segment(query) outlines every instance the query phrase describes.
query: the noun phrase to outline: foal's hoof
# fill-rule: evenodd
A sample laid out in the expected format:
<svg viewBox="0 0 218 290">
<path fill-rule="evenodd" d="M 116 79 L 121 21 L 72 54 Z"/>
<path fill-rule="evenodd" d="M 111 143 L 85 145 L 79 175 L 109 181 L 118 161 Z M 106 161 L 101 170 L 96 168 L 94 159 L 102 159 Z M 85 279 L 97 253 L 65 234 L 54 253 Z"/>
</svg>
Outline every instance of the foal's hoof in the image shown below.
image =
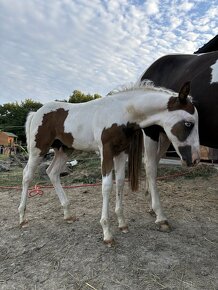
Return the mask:
<svg viewBox="0 0 218 290">
<path fill-rule="evenodd" d="M 79 220 L 80 219 L 75 216 L 71 216 L 67 218 L 64 218 L 65 221 L 70 224 L 71 223 L 72 223 Z"/>
<path fill-rule="evenodd" d="M 168 232 L 172 231 L 172 228 L 168 222 L 169 221 L 160 221 L 162 222 L 158 222 L 157 224 L 159 228 L 160 231 L 164 232 Z"/>
<path fill-rule="evenodd" d="M 122 226 L 124 227 L 119 227 L 119 230 L 123 233 L 128 233 L 129 231 L 128 226 Z"/>
<path fill-rule="evenodd" d="M 19 226 L 21 228 L 27 228 L 29 225 L 28 220 L 25 220 L 21 222 Z"/>
<path fill-rule="evenodd" d="M 115 245 L 116 244 L 114 239 L 109 239 L 111 240 L 104 240 L 104 244 L 108 246 L 109 247 L 114 247 Z"/>
</svg>

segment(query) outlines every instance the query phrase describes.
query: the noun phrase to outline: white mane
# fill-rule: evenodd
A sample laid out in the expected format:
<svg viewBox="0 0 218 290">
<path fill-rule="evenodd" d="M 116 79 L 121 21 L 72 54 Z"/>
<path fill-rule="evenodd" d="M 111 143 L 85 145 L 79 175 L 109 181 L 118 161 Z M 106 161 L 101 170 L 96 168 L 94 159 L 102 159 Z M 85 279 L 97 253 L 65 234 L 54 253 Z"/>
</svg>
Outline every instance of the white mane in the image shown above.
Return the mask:
<svg viewBox="0 0 218 290">
<path fill-rule="evenodd" d="M 148 80 L 144 80 L 142 81 L 138 81 L 135 83 L 130 83 L 119 86 L 108 93 L 107 96 L 112 95 L 123 92 L 133 91 L 138 89 L 147 91 L 148 90 L 163 92 L 170 94 L 174 96 L 175 96 L 179 95 L 173 91 L 172 90 L 160 87 L 156 87 L 152 81 Z"/>
</svg>

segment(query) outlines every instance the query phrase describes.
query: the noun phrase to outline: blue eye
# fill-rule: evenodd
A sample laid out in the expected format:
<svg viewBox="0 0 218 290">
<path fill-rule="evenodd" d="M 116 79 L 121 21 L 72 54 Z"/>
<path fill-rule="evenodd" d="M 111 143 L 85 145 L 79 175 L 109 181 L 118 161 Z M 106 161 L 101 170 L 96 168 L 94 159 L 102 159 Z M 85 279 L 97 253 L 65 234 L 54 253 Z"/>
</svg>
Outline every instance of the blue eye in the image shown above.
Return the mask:
<svg viewBox="0 0 218 290">
<path fill-rule="evenodd" d="M 191 122 L 186 121 L 184 124 L 185 124 L 185 126 L 189 128 L 193 126 L 194 124 Z"/>
</svg>

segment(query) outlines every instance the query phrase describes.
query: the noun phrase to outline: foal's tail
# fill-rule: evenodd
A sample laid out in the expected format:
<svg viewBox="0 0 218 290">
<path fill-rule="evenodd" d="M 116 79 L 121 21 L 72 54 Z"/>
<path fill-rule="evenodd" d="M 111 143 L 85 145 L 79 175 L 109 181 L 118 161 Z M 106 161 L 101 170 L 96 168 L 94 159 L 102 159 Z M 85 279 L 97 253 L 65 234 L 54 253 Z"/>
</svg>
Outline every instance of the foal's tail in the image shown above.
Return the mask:
<svg viewBox="0 0 218 290">
<path fill-rule="evenodd" d="M 30 127 L 32 120 L 32 119 L 36 112 L 30 112 L 27 117 L 27 118 L 25 126 L 26 137 L 27 147 L 28 152 L 29 152 L 30 140 Z"/>
<path fill-rule="evenodd" d="M 137 191 L 139 186 L 139 177 L 141 169 L 142 160 L 143 140 L 143 135 L 142 130 L 137 130 L 133 136 L 132 140 L 131 141 L 129 150 L 128 155 L 128 177 L 132 191 Z"/>
</svg>

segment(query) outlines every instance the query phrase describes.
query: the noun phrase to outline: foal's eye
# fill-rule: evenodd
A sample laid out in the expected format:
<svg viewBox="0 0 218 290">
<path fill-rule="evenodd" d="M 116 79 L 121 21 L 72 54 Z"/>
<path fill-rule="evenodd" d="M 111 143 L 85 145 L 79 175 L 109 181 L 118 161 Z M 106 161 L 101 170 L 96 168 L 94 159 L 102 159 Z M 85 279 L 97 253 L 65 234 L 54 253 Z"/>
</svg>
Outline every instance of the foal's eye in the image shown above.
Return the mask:
<svg viewBox="0 0 218 290">
<path fill-rule="evenodd" d="M 184 123 L 187 128 L 188 126 L 188 128 L 193 126 L 194 124 L 191 122 L 186 121 L 185 123 Z"/>
</svg>

